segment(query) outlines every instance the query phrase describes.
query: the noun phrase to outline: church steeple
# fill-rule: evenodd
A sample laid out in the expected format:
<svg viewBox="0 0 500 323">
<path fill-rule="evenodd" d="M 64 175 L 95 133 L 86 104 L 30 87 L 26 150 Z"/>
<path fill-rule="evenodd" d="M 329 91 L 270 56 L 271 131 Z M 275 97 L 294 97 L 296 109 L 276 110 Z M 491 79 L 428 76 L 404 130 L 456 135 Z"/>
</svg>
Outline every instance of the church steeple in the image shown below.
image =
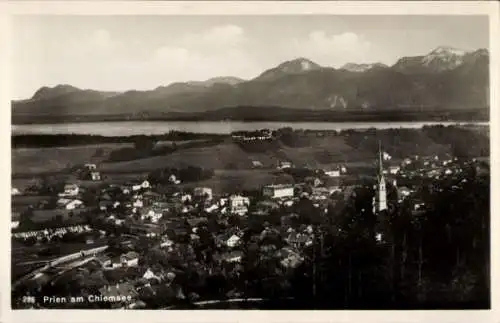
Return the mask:
<svg viewBox="0 0 500 323">
<path fill-rule="evenodd" d="M 378 167 L 377 176 L 378 181 L 376 189 L 376 192 L 373 203 L 374 213 L 377 213 L 387 209 L 387 197 L 386 186 L 383 168 L 383 160 L 381 142 L 379 141 L 378 163 Z"/>
</svg>

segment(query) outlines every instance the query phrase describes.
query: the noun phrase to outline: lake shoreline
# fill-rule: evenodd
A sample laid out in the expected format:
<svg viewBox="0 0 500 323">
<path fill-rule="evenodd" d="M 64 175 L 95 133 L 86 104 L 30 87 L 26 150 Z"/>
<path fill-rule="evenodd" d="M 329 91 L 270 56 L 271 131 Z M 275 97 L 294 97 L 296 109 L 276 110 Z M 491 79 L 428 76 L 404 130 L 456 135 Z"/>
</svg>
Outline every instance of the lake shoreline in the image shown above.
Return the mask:
<svg viewBox="0 0 500 323">
<path fill-rule="evenodd" d="M 255 131 L 265 129 L 272 131 L 285 128 L 291 128 L 295 130 L 316 131 L 335 131 L 377 129 L 401 129 L 410 128 L 417 129 L 426 126 L 489 126 L 489 122 L 475 121 L 466 121 L 428 122 L 311 122 L 304 121 L 288 122 L 266 122 L 208 121 L 197 122 L 181 121 L 164 122 L 160 121 L 131 121 L 111 122 L 65 123 L 16 125 L 12 125 L 11 137 L 24 136 L 46 136 L 53 135 L 119 137 L 142 136 L 165 136 L 173 133 L 193 135 L 197 136 L 204 135 L 229 135 L 233 132 L 240 131 Z"/>
</svg>

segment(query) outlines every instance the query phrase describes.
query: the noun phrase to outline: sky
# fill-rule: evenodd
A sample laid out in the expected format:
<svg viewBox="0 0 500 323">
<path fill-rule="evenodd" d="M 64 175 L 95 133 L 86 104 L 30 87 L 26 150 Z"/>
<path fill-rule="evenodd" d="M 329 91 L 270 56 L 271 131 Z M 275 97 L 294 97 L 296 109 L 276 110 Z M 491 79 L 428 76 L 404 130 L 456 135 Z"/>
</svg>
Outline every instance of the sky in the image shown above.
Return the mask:
<svg viewBox="0 0 500 323">
<path fill-rule="evenodd" d="M 30 98 L 39 87 L 69 84 L 80 88 L 113 91 L 147 90 L 172 83 L 207 79 L 218 76 L 233 76 L 249 79 L 287 60 L 304 57 L 324 66 L 339 67 L 349 62 L 360 63 L 380 62 L 392 66 L 400 57 L 424 55 L 439 46 L 449 46 L 466 50 L 488 48 L 488 17 L 474 16 L 335 16 L 329 15 L 253 16 L 49 16 L 26 15 L 12 17 L 11 59 L 12 99 Z"/>
</svg>

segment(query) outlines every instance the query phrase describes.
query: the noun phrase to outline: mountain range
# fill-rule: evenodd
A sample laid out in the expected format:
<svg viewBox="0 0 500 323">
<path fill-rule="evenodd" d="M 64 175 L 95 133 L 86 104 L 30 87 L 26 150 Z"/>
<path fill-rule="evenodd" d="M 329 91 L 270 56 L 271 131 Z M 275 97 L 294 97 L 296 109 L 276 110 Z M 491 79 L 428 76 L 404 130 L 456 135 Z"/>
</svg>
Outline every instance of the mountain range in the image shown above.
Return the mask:
<svg viewBox="0 0 500 323">
<path fill-rule="evenodd" d="M 130 116 L 206 114 L 215 111 L 229 111 L 233 108 L 241 111 L 243 107 L 260 107 L 313 111 L 369 111 L 373 113 L 381 111 L 405 111 L 413 109 L 432 111 L 444 111 L 484 109 L 489 108 L 489 54 L 487 50 L 465 51 L 449 47 L 439 47 L 426 55 L 400 58 L 394 65 L 388 66 L 380 63 L 366 64 L 349 63 L 338 69 L 322 66 L 306 58 L 299 58 L 285 62 L 265 71 L 253 79 L 245 80 L 235 77 L 217 77 L 204 81 L 178 82 L 145 91 L 107 92 L 77 88 L 70 85 L 58 85 L 54 87 L 42 87 L 29 99 L 12 101 L 13 121 L 18 117 L 26 118 L 75 116 L 124 115 Z"/>
</svg>

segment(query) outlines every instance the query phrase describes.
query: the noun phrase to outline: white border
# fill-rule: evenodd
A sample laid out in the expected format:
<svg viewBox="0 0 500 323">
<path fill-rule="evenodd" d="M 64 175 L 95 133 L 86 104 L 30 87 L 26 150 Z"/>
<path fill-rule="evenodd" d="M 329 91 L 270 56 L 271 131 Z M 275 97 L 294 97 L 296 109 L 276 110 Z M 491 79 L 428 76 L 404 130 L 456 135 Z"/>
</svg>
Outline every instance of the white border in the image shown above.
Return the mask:
<svg viewBox="0 0 500 323">
<path fill-rule="evenodd" d="M 241 1 L 147 2 L 116 1 L 100 2 L 26 1 L 5 3 L 0 1 L 0 41 L 4 41 L 0 47 L 1 70 L 0 83 L 0 121 L 5 123 L 2 132 L 0 143 L 6 157 L 1 160 L 1 167 L 3 179 L 1 188 L 4 195 L 9 197 L 2 206 L 2 240 L 3 246 L 0 250 L 4 266 L 0 266 L 2 281 L 0 293 L 0 322 L 127 322 L 131 321 L 186 322 L 312 322 L 481 322 L 500 322 L 498 311 L 500 300 L 498 293 L 500 284 L 498 260 L 499 230 L 498 216 L 500 212 L 498 203 L 500 174 L 498 167 L 500 148 L 495 143 L 499 138 L 498 122 L 500 115 L 498 96 L 499 68 L 498 56 L 499 50 L 499 4 L 495 1 L 423 1 L 419 2 L 393 1 L 379 2 L 361 1 L 357 2 L 349 1 L 330 2 L 320 1 L 295 2 L 289 1 Z M 15 14 L 102 15 L 279 15 L 289 14 L 377 15 L 488 15 L 490 20 L 490 47 L 491 143 L 492 193 L 491 233 L 492 237 L 491 252 L 491 269 L 492 309 L 481 311 L 238 311 L 231 310 L 219 311 L 147 311 L 61 310 L 11 311 L 10 306 L 10 211 L 10 139 L 9 40 L 10 35 L 8 16 Z"/>
</svg>

